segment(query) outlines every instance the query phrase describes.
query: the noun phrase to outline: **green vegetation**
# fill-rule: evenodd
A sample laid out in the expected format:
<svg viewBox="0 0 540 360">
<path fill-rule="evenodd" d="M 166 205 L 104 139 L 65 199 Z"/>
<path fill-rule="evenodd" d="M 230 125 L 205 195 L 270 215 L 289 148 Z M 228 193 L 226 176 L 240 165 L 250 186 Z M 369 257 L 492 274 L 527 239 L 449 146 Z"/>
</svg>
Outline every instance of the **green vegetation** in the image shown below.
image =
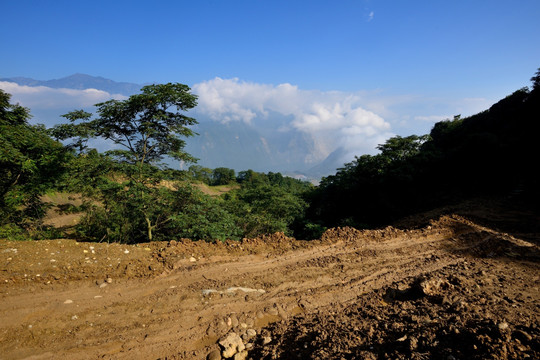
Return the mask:
<svg viewBox="0 0 540 360">
<path fill-rule="evenodd" d="M 276 174 L 260 174 L 249 171 L 241 173 L 250 175 L 237 179 L 234 169 L 218 168 L 213 170 L 194 165 L 187 171 L 172 170 L 162 163 L 165 157 L 188 162 L 196 160 L 183 151 L 184 138 L 194 135 L 189 127 L 197 122 L 182 113 L 196 106 L 196 98 L 187 86 L 179 84 L 145 86 L 140 93 L 122 101 L 113 100 L 97 104 L 96 118 L 81 109 L 64 115 L 70 123 L 58 125 L 48 131 L 41 126 L 28 125 L 29 111 L 19 106 L 9 104 L 10 95 L 2 93 L 1 140 L 5 145 L 1 152 L 2 176 L 2 194 L 0 208 L 2 219 L 0 236 L 11 238 L 35 237 L 28 224 L 32 224 L 34 228 L 44 216 L 47 205 L 40 198 L 49 189 L 83 195 L 84 203 L 79 207 L 84 213 L 73 235 L 80 239 L 129 243 L 185 237 L 195 239 L 214 240 L 239 239 L 279 230 L 292 235 L 291 226 L 297 217 L 301 217 L 306 206 L 301 196 L 311 185 Z M 220 197 L 206 195 L 195 186 L 196 182 L 231 188 L 225 195 Z M 88 147 L 88 139 L 100 138 L 116 144 L 115 149 L 102 153 Z M 56 140 L 67 141 L 65 146 Z M 55 236 L 63 235 L 57 230 Z"/>
<path fill-rule="evenodd" d="M 187 86 L 180 84 L 143 86 L 140 93 L 122 101 L 113 100 L 97 104 L 96 118 L 81 109 L 65 115 L 69 122 L 47 130 L 42 126 L 29 124 L 29 110 L 10 103 L 10 95 L 0 91 L 0 238 L 22 239 L 67 236 L 61 229 L 43 226 L 43 218 L 49 205 L 41 199 L 48 190 L 81 195 L 84 203 L 69 211 L 83 211 L 82 219 L 69 234 L 79 239 L 128 243 L 185 238 L 208 240 L 234 240 L 276 232 L 307 239 L 318 238 L 326 228 L 337 226 L 371 227 L 386 224 L 402 216 L 478 196 L 519 196 L 535 206 L 540 198 L 535 168 L 540 152 L 535 140 L 540 126 L 540 69 L 533 78 L 533 89 L 520 89 L 483 112 L 467 118 L 456 117 L 435 124 L 429 135 L 395 136 L 378 146 L 379 154 L 359 156 L 332 175 L 322 179 L 319 187 L 275 173 L 260 173 L 249 170 L 238 172 L 224 167 L 212 169 L 192 164 L 187 171 L 172 170 L 164 164 L 165 158 L 188 162 L 196 161 L 184 151 L 184 138 L 195 135 L 189 127 L 197 122 L 183 113 L 196 105 L 196 98 Z M 114 149 L 103 153 L 88 147 L 88 141 L 97 137 L 115 145 Z"/>
<path fill-rule="evenodd" d="M 364 155 L 347 164 L 334 175 L 323 179 L 320 185 L 311 196 L 307 217 L 311 222 L 326 226 L 350 225 L 361 228 L 383 225 L 403 216 L 456 202 L 473 197 L 498 197 L 516 194 L 534 206 L 540 197 L 537 177 L 534 173 L 540 152 L 535 139 L 540 129 L 540 90 L 536 82 L 533 91 L 523 88 L 495 104 L 488 110 L 467 118 L 456 117 L 435 124 L 429 135 L 392 138 L 377 148 L 382 151 L 374 156 Z"/>
<path fill-rule="evenodd" d="M 185 84 L 169 84 L 144 86 L 139 93 L 124 101 L 112 100 L 96 105 L 98 117 L 91 120 L 91 114 L 80 110 L 64 115 L 71 123 L 56 126 L 52 132 L 55 137 L 63 140 L 71 138 L 75 140 L 69 147 L 80 150 L 80 155 L 89 155 L 85 153 L 87 140 L 91 138 L 102 138 L 113 142 L 121 148 L 108 151 L 104 157 L 97 154 L 90 156 L 90 167 L 100 166 L 107 171 L 88 178 L 84 175 L 84 183 L 92 187 L 91 193 L 86 191 L 85 195 L 92 195 L 99 204 L 92 206 L 84 219 L 85 235 L 116 241 L 127 242 L 152 241 L 155 233 L 166 233 L 175 210 L 181 205 L 172 191 L 160 185 L 164 175 L 159 169 L 161 161 L 167 156 L 177 160 L 190 161 L 195 160 L 183 151 L 184 143 L 182 137 L 194 135 L 188 126 L 196 123 L 195 119 L 188 117 L 180 112 L 196 107 L 196 98 Z M 170 108 L 175 108 L 176 112 L 171 112 Z"/>
<path fill-rule="evenodd" d="M 0 237 L 8 237 L 19 238 L 28 233 L 37 238 L 42 236 L 48 231 L 42 225 L 42 219 L 48 206 L 39 199 L 47 190 L 57 185 L 66 169 L 65 165 L 69 162 L 69 152 L 58 142 L 50 138 L 43 126 L 34 126 L 27 123 L 30 118 L 29 110 L 18 105 L 10 104 L 10 95 L 0 89 Z"/>
</svg>

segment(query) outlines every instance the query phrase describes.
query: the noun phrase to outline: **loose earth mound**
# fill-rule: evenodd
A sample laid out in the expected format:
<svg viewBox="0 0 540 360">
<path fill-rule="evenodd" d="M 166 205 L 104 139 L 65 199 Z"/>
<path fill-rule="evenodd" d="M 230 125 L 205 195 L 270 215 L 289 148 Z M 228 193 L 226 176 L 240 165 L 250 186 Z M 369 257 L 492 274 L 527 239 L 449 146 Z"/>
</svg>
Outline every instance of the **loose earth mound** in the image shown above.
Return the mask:
<svg viewBox="0 0 540 360">
<path fill-rule="evenodd" d="M 491 208 L 482 211 L 472 208 L 427 220 L 432 214 L 409 219 L 394 227 L 365 231 L 348 228 L 330 229 L 317 241 L 298 241 L 280 234 L 241 241 L 214 244 L 185 240 L 134 245 L 82 243 L 71 240 L 20 242 L 0 240 L 0 359 L 102 358 L 129 359 L 217 359 L 227 356 L 236 359 L 509 359 L 540 358 L 540 250 L 536 215 Z"/>
</svg>

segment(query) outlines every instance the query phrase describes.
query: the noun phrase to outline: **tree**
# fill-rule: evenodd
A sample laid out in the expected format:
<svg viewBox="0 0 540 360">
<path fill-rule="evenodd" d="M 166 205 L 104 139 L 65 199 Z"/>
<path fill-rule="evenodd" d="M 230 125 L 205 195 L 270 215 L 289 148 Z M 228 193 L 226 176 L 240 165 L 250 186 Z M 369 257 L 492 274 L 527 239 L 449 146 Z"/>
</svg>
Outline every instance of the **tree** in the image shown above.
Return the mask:
<svg viewBox="0 0 540 360">
<path fill-rule="evenodd" d="M 188 170 L 188 176 L 193 180 L 200 181 L 206 184 L 210 184 L 212 175 L 212 169 L 198 165 L 191 165 Z"/>
<path fill-rule="evenodd" d="M 389 139 L 383 144 L 377 146 L 377 150 L 381 150 L 381 154 L 384 159 L 389 163 L 395 161 L 400 161 L 410 157 L 419 153 L 422 144 L 429 140 L 429 136 L 425 135 L 421 136 L 411 135 L 406 137 L 396 136 Z"/>
<path fill-rule="evenodd" d="M 194 132 L 188 127 L 197 123 L 195 119 L 187 116 L 182 112 L 195 107 L 197 98 L 186 85 L 169 83 L 142 87 L 140 94 L 132 95 L 126 100 L 112 100 L 97 104 L 97 117 L 92 120 L 92 114 L 79 110 L 63 115 L 71 122 L 54 127 L 52 133 L 59 139 L 73 139 L 71 146 L 85 152 L 87 146 L 87 140 L 91 138 L 102 138 L 113 142 L 119 148 L 106 152 L 108 156 L 115 160 L 113 171 L 120 176 L 111 179 L 111 174 L 103 174 L 99 177 L 101 190 L 100 201 L 103 205 L 102 210 L 96 210 L 96 214 L 103 211 L 111 215 L 116 214 L 119 220 L 123 215 L 125 225 L 116 227 L 123 241 L 133 241 L 141 238 L 141 227 L 145 227 L 146 239 L 153 240 L 153 233 L 172 219 L 162 210 L 171 203 L 160 187 L 162 172 L 158 171 L 165 156 L 178 160 L 190 162 L 196 160 L 183 150 L 185 144 L 183 137 L 193 136 Z M 113 231 L 109 227 L 106 236 Z"/>
<path fill-rule="evenodd" d="M 46 191 L 54 186 L 63 173 L 69 154 L 61 144 L 49 137 L 44 127 L 40 125 L 31 125 L 27 122 L 30 118 L 29 110 L 19 105 L 10 104 L 11 95 L 0 89 L 0 225 L 8 223 L 20 223 L 24 220 L 28 223 L 43 216 L 44 209 L 40 197 Z"/>
<path fill-rule="evenodd" d="M 535 74 L 530 80 L 532 81 L 533 85 L 533 90 L 540 88 L 540 67 Z"/>
<path fill-rule="evenodd" d="M 52 133 L 59 139 L 76 138 L 78 147 L 85 148 L 84 142 L 90 138 L 103 138 L 111 141 L 122 147 L 109 153 L 130 164 L 136 164 L 139 168 L 146 164 L 152 164 L 157 165 L 166 155 L 175 159 L 183 161 L 191 161 L 196 160 L 182 150 L 185 144 L 183 137 L 193 136 L 194 132 L 187 126 L 197 124 L 196 120 L 179 112 L 194 108 L 197 104 L 197 96 L 190 93 L 190 89 L 187 85 L 170 83 L 142 87 L 140 94 L 133 95 L 126 100 L 110 100 L 96 105 L 99 117 L 91 119 L 92 114 L 79 110 L 64 115 L 71 123 L 56 126 Z M 176 111 L 170 111 L 172 107 L 176 107 Z"/>
<path fill-rule="evenodd" d="M 229 213 L 235 214 L 237 225 L 241 230 L 245 237 L 252 237 L 264 234 L 279 232 L 284 232 L 291 236 L 292 232 L 291 225 L 295 222 L 299 222 L 303 217 L 307 204 L 302 197 L 300 193 L 296 193 L 289 187 L 281 186 L 277 184 L 270 184 L 259 181 L 252 182 L 243 182 L 241 188 L 225 195 L 225 206 Z M 295 182 L 299 182 L 298 180 L 290 179 Z M 255 173 L 261 175 L 266 175 L 264 174 Z"/>
<path fill-rule="evenodd" d="M 227 168 L 223 167 L 218 167 L 213 170 L 212 175 L 212 185 L 226 185 L 236 180 L 235 172 L 234 169 Z"/>
</svg>

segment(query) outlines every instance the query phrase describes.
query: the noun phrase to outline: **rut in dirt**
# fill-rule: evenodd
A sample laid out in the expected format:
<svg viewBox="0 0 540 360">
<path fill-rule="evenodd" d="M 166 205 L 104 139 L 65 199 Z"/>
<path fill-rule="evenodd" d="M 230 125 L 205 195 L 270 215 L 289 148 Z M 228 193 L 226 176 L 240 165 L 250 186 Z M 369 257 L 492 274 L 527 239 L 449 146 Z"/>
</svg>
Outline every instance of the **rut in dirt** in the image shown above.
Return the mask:
<svg viewBox="0 0 540 360">
<path fill-rule="evenodd" d="M 217 245 L 184 241 L 126 246 L 102 244 L 77 244 L 67 241 L 30 244 L 0 243 L 2 250 L 18 247 L 17 254 L 2 251 L 0 256 L 11 257 L 10 264 L 2 272 L 1 348 L 5 358 L 14 359 L 26 356 L 84 358 L 134 358 L 201 359 L 213 352 L 222 355 L 224 350 L 218 342 L 231 333 L 237 334 L 244 349 L 235 353 L 255 358 L 293 358 L 300 353 L 305 358 L 382 358 L 386 356 L 400 358 L 462 357 L 473 353 L 453 353 L 440 337 L 459 339 L 451 324 L 462 334 L 468 334 L 467 329 L 477 329 L 478 338 L 471 349 L 503 349 L 484 345 L 507 338 L 486 331 L 506 321 L 510 339 L 532 338 L 506 348 L 507 354 L 535 355 L 538 333 L 532 326 L 538 318 L 538 280 L 530 277 L 538 271 L 538 248 L 535 244 L 476 224 L 459 216 L 445 216 L 419 230 L 401 230 L 389 227 L 381 230 L 360 231 L 352 228 L 338 228 L 327 231 L 320 241 L 302 242 L 279 235 Z M 402 296 L 419 279 L 428 279 L 448 285 L 441 294 Z M 32 260 L 34 270 L 41 268 L 42 276 L 26 280 L 16 261 L 21 263 Z M 516 288 L 529 284 L 529 298 L 517 298 Z M 513 302 L 515 313 L 506 310 L 505 296 Z M 511 287 L 508 280 L 519 277 L 524 280 Z M 477 315 L 466 316 L 475 306 L 479 305 Z M 52 251 L 55 267 L 48 261 Z M 37 245 L 47 247 L 37 252 Z"/>
</svg>

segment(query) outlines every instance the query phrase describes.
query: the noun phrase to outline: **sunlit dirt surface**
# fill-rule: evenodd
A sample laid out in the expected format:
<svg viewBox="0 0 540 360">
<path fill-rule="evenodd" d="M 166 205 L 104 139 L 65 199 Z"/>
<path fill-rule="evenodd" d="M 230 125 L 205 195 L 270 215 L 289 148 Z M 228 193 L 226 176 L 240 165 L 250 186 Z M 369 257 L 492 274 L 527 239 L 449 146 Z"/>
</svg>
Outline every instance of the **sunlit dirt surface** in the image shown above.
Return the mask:
<svg viewBox="0 0 540 360">
<path fill-rule="evenodd" d="M 251 240 L 215 244 L 185 240 L 134 245 L 77 242 L 73 240 L 36 241 L 0 241 L 0 359 L 204 359 L 227 355 L 239 359 L 540 359 L 540 252 L 536 225 L 540 222 L 534 214 L 484 207 L 480 210 L 472 206 L 453 213 L 446 211 L 409 218 L 393 227 L 378 230 L 360 231 L 350 228 L 330 229 L 317 241 L 298 241 L 279 234 Z M 229 351 L 218 341 L 233 332 L 242 340 L 242 346 Z"/>
</svg>

